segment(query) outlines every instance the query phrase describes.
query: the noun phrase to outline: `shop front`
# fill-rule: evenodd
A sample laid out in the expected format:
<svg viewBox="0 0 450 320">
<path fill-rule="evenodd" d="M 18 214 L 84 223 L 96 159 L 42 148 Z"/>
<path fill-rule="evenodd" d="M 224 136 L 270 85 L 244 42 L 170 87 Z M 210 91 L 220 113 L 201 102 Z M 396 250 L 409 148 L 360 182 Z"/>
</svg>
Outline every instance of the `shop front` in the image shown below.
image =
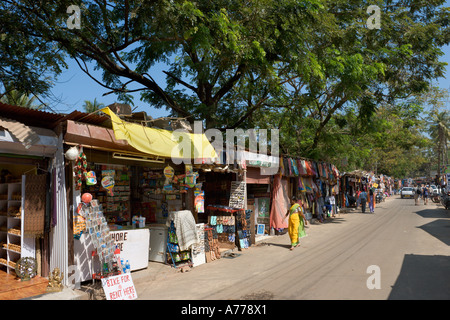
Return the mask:
<svg viewBox="0 0 450 320">
<path fill-rule="evenodd" d="M 302 201 L 306 209 L 305 215 L 308 220 L 315 218 L 322 223 L 329 216 L 335 216 L 341 203 L 339 198 L 340 188 L 340 173 L 334 165 L 324 162 L 318 162 L 311 160 L 302 158 L 280 157 L 280 172 L 274 176 L 272 198 L 272 210 L 270 218 L 271 227 L 277 232 L 282 233 L 288 226 L 287 219 L 283 219 L 290 207 L 290 200 L 294 197 Z"/>
<path fill-rule="evenodd" d="M 199 173 L 190 162 L 194 162 L 194 155 L 178 148 L 174 154 L 177 142 L 170 139 L 171 131 L 151 128 L 123 121 L 109 110 L 104 110 L 113 120 L 113 128 L 96 126 L 68 120 L 65 134 L 66 154 L 73 152 L 70 169 L 73 189 L 71 200 L 74 211 L 73 249 L 74 263 L 77 267 L 80 275 L 80 281 L 84 281 L 111 273 L 123 272 L 128 265 L 130 271 L 147 268 L 149 261 L 168 263 L 176 267 L 193 264 L 193 246 L 201 242 L 198 233 L 198 215 L 204 212 L 204 208 L 202 184 L 198 182 Z M 197 151 L 196 137 L 186 135 Z M 147 144 L 137 139 L 135 135 L 148 139 Z M 121 123 L 121 128 L 114 127 L 114 123 Z M 163 145 L 154 146 L 164 140 Z M 202 136 L 199 143 L 205 143 Z"/>
<path fill-rule="evenodd" d="M 55 218 L 59 210 L 53 206 L 54 193 L 48 192 L 57 189 L 59 184 L 54 182 L 54 158 L 58 148 L 58 138 L 54 131 L 46 128 L 32 126 L 13 119 L 16 115 L 16 110 L 20 107 L 2 105 L 9 114 L 8 118 L 0 117 L 0 276 L 7 274 L 24 278 L 38 276 L 47 277 L 51 266 L 52 251 L 51 242 L 52 232 L 57 223 Z M 46 117 L 47 113 L 37 112 L 40 117 Z"/>
</svg>

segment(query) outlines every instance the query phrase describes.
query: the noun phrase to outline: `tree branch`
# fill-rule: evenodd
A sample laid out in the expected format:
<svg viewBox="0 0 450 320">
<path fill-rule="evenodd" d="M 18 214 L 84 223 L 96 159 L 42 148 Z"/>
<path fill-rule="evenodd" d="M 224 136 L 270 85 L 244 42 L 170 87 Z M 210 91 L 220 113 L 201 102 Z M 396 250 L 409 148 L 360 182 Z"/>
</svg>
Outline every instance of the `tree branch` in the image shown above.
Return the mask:
<svg viewBox="0 0 450 320">
<path fill-rule="evenodd" d="M 190 89 L 194 92 L 198 94 L 198 89 L 189 84 L 184 81 L 180 79 L 174 75 L 166 71 L 163 71 L 163 73 L 164 73 L 173 79 L 180 84 L 181 84 L 186 87 Z"/>
<path fill-rule="evenodd" d="M 244 68 L 245 70 L 245 66 L 244 64 L 240 64 L 237 69 L 234 75 L 220 88 L 218 92 L 214 95 L 213 100 L 216 104 L 229 90 L 231 90 L 233 86 L 240 78 L 243 74 Z"/>
</svg>

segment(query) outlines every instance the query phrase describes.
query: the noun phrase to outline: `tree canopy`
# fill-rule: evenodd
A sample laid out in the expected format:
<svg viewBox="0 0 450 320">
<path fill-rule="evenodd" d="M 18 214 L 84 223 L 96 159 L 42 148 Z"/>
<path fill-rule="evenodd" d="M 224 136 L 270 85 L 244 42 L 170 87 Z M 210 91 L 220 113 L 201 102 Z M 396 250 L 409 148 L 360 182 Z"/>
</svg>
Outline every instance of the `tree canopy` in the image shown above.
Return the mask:
<svg viewBox="0 0 450 320">
<path fill-rule="evenodd" d="M 125 0 L 109 1 L 91 0 L 87 1 L 59 0 L 55 1 L 5 0 L 0 3 L 0 33 L 2 37 L 0 56 L 0 77 L 9 80 L 16 78 L 19 86 L 41 92 L 51 89 L 51 80 L 65 67 L 64 56 L 76 59 L 80 68 L 105 88 L 105 94 L 115 93 L 121 101 L 133 103 L 130 93 L 139 91 L 143 102 L 158 108 L 167 108 L 174 115 L 193 120 L 202 120 L 207 128 L 280 128 L 281 149 L 285 152 L 313 158 L 325 158 L 330 149 L 350 148 L 347 144 L 365 133 L 364 127 L 371 124 L 386 105 L 413 108 L 413 104 L 406 101 L 427 91 L 432 80 L 444 76 L 445 64 L 439 60 L 442 55 L 441 47 L 449 42 L 449 9 L 444 7 L 444 0 L 353 1 L 339 0 L 286 0 L 242 1 L 238 0 L 196 1 L 169 0 L 151 1 Z M 379 28 L 368 28 L 368 5 L 377 5 L 380 9 Z M 88 68 L 89 61 L 102 71 L 102 79 L 96 79 Z M 162 72 L 166 80 L 164 84 L 155 82 L 156 72 Z M 79 27 L 69 27 L 69 20 L 79 18 Z M 80 7 L 79 15 L 67 9 L 74 5 Z M 161 71 L 154 68 L 158 62 L 168 66 Z"/>
</svg>

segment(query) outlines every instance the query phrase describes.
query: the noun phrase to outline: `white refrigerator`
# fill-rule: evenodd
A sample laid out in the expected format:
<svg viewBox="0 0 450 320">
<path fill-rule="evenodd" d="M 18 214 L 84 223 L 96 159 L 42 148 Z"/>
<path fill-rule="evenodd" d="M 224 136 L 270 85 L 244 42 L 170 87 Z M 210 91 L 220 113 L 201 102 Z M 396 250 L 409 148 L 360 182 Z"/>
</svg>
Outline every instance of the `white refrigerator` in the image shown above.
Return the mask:
<svg viewBox="0 0 450 320">
<path fill-rule="evenodd" d="M 167 226 L 163 225 L 155 225 L 150 227 L 150 233 L 149 256 L 149 261 L 152 261 L 165 263 L 166 259 L 166 252 L 167 244 L 168 230 Z"/>
</svg>

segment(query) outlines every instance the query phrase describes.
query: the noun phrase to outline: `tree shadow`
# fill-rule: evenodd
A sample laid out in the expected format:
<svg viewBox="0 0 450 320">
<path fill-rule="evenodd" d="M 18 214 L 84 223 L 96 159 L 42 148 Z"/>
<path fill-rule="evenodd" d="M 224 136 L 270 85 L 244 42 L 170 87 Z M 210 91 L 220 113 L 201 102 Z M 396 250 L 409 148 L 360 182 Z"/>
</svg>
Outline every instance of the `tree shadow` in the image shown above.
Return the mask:
<svg viewBox="0 0 450 320">
<path fill-rule="evenodd" d="M 450 220 L 446 219 L 439 219 L 431 222 L 427 224 L 417 227 L 425 231 L 431 235 L 438 239 L 444 243 L 448 246 L 450 246 Z"/>
<path fill-rule="evenodd" d="M 404 258 L 400 274 L 396 281 L 388 298 L 390 300 L 446 300 L 450 299 L 450 273 L 447 271 L 450 270 L 450 256 L 435 255 L 433 256 L 407 254 Z"/>
<path fill-rule="evenodd" d="M 424 209 L 414 212 L 424 218 L 450 218 L 449 211 L 441 207 L 442 208 Z"/>
</svg>

